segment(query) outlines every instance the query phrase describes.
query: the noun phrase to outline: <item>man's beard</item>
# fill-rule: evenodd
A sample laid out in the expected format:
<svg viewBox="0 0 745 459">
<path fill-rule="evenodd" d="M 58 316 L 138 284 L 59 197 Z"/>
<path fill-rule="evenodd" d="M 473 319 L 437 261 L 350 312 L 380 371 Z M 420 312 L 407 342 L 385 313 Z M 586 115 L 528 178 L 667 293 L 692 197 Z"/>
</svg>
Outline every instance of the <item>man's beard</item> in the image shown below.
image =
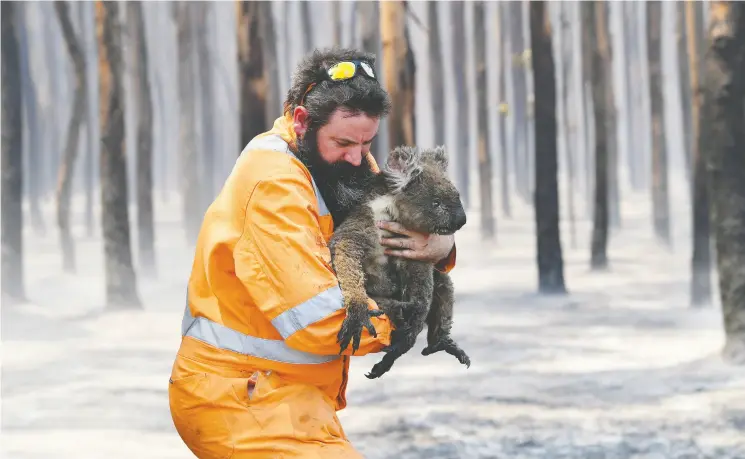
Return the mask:
<svg viewBox="0 0 745 459">
<path fill-rule="evenodd" d="M 359 167 L 342 160 L 332 164 L 327 163 L 321 156 L 317 144 L 317 128 L 310 128 L 305 134 L 303 139 L 297 139 L 297 157 L 309 170 L 332 216 L 335 226 L 339 225 L 351 210 L 361 202 L 365 195 L 365 191 L 371 180 L 376 176 L 365 157 Z"/>
</svg>

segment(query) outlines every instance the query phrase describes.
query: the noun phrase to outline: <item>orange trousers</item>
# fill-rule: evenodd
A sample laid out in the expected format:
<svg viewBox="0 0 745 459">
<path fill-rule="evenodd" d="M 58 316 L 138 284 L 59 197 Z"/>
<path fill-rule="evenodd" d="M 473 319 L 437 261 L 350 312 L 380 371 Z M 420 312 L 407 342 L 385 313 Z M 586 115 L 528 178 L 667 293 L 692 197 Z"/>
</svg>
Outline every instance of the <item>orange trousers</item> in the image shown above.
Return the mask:
<svg viewBox="0 0 745 459">
<path fill-rule="evenodd" d="M 274 372 L 255 372 L 249 377 L 237 369 L 234 374 L 221 368 L 222 375 L 205 371 L 206 365 L 178 354 L 169 383 L 169 401 L 172 418 L 179 435 L 191 451 L 200 459 L 288 458 L 357 459 L 363 457 L 351 444 L 343 431 L 332 401 L 320 390 L 312 385 L 283 382 Z"/>
</svg>

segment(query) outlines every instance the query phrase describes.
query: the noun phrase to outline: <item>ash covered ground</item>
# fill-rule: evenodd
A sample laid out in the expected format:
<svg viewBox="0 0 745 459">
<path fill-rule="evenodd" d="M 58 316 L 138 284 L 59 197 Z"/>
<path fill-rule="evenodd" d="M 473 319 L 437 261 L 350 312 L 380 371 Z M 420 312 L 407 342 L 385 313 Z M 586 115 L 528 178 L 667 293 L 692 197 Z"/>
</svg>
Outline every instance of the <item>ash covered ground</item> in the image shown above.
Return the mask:
<svg viewBox="0 0 745 459">
<path fill-rule="evenodd" d="M 420 356 L 425 337 L 380 380 L 369 381 L 363 376 L 380 357 L 376 355 L 354 358 L 348 392 L 349 407 L 338 414 L 348 435 L 367 458 L 745 458 L 745 369 L 728 366 L 718 356 L 724 340 L 719 304 L 697 311 L 688 307 L 689 236 L 684 224 L 675 231 L 673 252 L 655 246 L 646 202 L 624 201 L 622 228 L 611 236 L 609 272 L 589 272 L 589 220 L 579 220 L 577 248 L 569 244 L 568 222 L 562 221 L 567 296 L 543 298 L 535 294 L 537 279 L 532 211 L 518 208 L 512 220 L 499 219 L 497 241 L 484 247 L 478 239 L 478 212 L 469 212 L 469 225 L 457 236 L 458 265 L 452 273 L 457 291 L 454 335 L 474 362 L 468 370 L 449 355 Z M 104 290 L 101 236 L 86 237 L 84 229 L 76 225 L 79 274 L 62 274 L 56 231 L 40 236 L 26 232 L 28 304 L 2 307 L 2 458 L 17 459 L 44 458 L 192 458 L 176 433 L 168 413 L 167 381 L 179 338 L 185 284 L 193 251 L 185 246 L 175 199 L 168 205 L 158 204 L 158 277 L 139 277 L 139 289 L 146 305 L 143 311 L 103 312 Z M 46 210 L 47 222 L 53 222 L 51 207 Z"/>
</svg>

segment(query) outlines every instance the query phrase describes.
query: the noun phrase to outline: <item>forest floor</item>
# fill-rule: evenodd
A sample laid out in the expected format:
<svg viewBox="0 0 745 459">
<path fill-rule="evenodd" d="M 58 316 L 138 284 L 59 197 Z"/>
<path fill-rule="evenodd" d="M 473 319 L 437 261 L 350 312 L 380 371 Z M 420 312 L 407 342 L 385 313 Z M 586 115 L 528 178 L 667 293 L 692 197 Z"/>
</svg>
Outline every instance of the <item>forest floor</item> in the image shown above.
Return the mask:
<svg viewBox="0 0 745 459">
<path fill-rule="evenodd" d="M 611 236 L 608 272 L 589 272 L 589 221 L 578 221 L 578 245 L 571 248 L 567 222 L 562 222 L 567 296 L 536 296 L 535 236 L 531 210 L 516 208 L 513 219 L 498 218 L 497 241 L 487 245 L 478 241 L 479 213 L 470 211 L 468 224 L 457 237 L 458 262 L 452 274 L 457 292 L 454 336 L 473 360 L 469 370 L 448 355 L 420 356 L 425 337 L 381 379 L 370 381 L 363 377 L 380 355 L 354 358 L 348 389 L 348 408 L 338 413 L 348 435 L 367 458 L 745 458 L 745 369 L 728 366 L 718 356 L 724 341 L 719 304 L 695 311 L 688 306 L 689 247 L 685 225 L 675 225 L 673 252 L 654 244 L 648 205 L 630 200 L 624 203 L 622 228 Z M 76 225 L 78 274 L 62 274 L 56 230 L 42 237 L 26 231 L 27 304 L 2 307 L 1 451 L 2 458 L 192 458 L 173 428 L 168 409 L 167 382 L 179 338 L 185 284 L 193 252 L 185 246 L 175 199 L 170 204 L 156 203 L 158 276 L 139 276 L 139 290 L 145 306 L 143 311 L 103 312 L 104 288 L 100 234 L 88 238 L 80 225 Z M 44 209 L 47 223 L 53 222 L 51 206 Z M 673 214 L 682 222 L 687 215 Z"/>
</svg>

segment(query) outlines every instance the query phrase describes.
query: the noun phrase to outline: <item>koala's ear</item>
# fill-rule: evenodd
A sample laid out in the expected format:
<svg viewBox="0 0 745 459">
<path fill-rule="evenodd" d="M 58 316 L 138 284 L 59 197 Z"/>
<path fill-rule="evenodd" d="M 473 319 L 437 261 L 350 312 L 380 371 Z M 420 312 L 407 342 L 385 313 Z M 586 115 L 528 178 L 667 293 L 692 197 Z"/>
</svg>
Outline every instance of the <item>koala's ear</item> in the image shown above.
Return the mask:
<svg viewBox="0 0 745 459">
<path fill-rule="evenodd" d="M 400 146 L 391 151 L 387 159 L 385 171 L 389 182 L 395 191 L 400 191 L 408 184 L 415 175 L 421 171 L 421 155 L 418 149 L 414 147 Z"/>
<path fill-rule="evenodd" d="M 448 167 L 448 156 L 447 151 L 443 145 L 437 146 L 433 149 L 429 151 L 429 157 L 439 165 L 443 170 L 447 171 Z"/>
</svg>

